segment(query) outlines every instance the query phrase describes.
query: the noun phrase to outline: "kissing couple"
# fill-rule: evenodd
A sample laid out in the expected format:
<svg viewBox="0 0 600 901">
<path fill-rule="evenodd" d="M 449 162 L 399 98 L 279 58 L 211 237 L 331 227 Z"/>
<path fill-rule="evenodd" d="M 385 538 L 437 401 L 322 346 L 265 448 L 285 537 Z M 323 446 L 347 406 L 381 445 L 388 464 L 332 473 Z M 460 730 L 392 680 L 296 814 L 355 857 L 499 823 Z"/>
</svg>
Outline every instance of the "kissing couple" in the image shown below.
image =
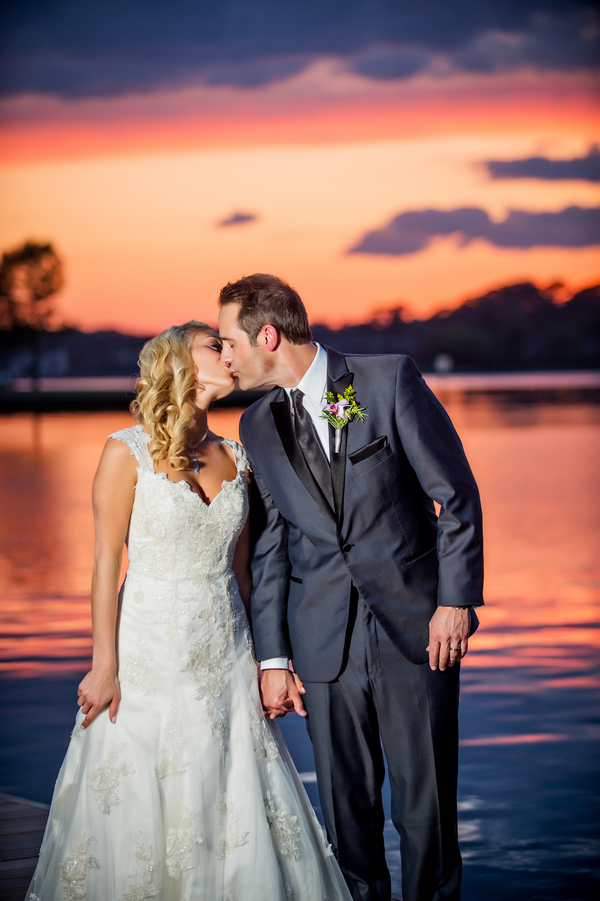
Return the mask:
<svg viewBox="0 0 600 901">
<path fill-rule="evenodd" d="M 456 818 L 459 670 L 482 603 L 482 528 L 478 489 L 451 421 L 407 355 L 344 355 L 313 342 L 304 305 L 295 291 L 279 278 L 258 274 L 226 285 L 220 293 L 219 333 L 196 320 L 173 327 L 147 342 L 141 353 L 133 426 L 108 437 L 92 487 L 96 541 L 92 587 L 93 663 L 79 687 L 79 713 L 58 779 L 29 901 L 339 901 L 390 901 L 391 885 L 385 858 L 381 789 L 387 760 L 392 796 L 392 818 L 401 839 L 403 901 L 459 901 L 461 870 Z M 293 710 L 307 719 L 327 836 L 321 830 L 275 721 Z M 234 390 L 236 378 L 242 390 L 271 387 L 240 419 L 240 444 L 212 434 L 206 421 L 209 405 Z M 130 560 L 124 587 L 119 593 L 119 572 L 124 544 Z"/>
</svg>

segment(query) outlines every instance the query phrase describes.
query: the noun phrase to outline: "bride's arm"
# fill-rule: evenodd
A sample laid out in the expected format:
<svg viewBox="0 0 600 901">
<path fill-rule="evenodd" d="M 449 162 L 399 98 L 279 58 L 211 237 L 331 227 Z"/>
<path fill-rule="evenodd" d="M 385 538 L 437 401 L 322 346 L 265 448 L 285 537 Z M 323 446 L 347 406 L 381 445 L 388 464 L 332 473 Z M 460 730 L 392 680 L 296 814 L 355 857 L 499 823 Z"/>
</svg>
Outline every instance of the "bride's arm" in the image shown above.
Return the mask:
<svg viewBox="0 0 600 901">
<path fill-rule="evenodd" d="M 120 699 L 120 689 L 117 674 L 117 660 L 116 635 L 120 570 L 124 545 L 128 529 L 137 477 L 135 461 L 126 444 L 114 439 L 107 439 L 94 480 L 92 494 L 95 531 L 95 544 L 91 599 L 93 635 L 93 652 L 92 669 L 80 683 L 78 704 L 86 715 L 81 728 L 86 728 L 106 706 L 110 704 L 109 717 L 114 723 Z"/>
</svg>

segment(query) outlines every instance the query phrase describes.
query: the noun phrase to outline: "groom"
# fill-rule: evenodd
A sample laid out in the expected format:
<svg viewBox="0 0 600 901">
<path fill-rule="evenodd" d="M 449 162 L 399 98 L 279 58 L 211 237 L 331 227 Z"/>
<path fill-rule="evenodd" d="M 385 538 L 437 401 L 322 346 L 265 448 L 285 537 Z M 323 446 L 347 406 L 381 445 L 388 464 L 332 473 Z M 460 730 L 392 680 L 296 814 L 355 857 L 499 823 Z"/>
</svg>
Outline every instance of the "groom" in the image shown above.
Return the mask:
<svg viewBox="0 0 600 901">
<path fill-rule="evenodd" d="M 254 474 L 252 622 L 256 651 L 262 667 L 261 688 L 264 709 L 273 718 L 294 710 L 305 716 L 314 751 L 320 798 L 329 838 L 355 901 L 390 901 L 390 876 L 384 859 L 382 790 L 385 751 L 392 792 L 392 819 L 401 837 L 403 900 L 410 901 L 458 901 L 460 894 L 461 863 L 456 824 L 459 664 L 478 619 L 470 608 L 482 604 L 482 529 L 477 487 L 454 427 L 409 357 L 402 355 L 344 355 L 313 343 L 304 306 L 296 292 L 280 279 L 259 273 L 226 285 L 220 295 L 219 330 L 224 343 L 222 358 L 244 390 L 277 385 L 242 415 L 240 431 Z M 328 391 L 350 398 L 349 388 L 367 417 L 356 415 L 339 430 L 321 416 Z M 291 660 L 306 689 L 302 700 L 287 664 Z M 354 408 L 341 406 L 340 416 Z M 433 500 L 442 508 L 437 518 Z"/>
</svg>

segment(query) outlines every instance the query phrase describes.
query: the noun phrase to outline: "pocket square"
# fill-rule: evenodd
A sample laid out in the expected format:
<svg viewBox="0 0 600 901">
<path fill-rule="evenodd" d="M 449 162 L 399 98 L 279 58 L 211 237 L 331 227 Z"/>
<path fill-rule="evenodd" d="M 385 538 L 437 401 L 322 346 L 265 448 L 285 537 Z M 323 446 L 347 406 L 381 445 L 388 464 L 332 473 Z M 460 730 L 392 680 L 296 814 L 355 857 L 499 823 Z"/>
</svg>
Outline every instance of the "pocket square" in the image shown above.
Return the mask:
<svg viewBox="0 0 600 901">
<path fill-rule="evenodd" d="M 384 435 L 377 438 L 373 441 L 348 455 L 350 462 L 354 465 L 366 459 L 385 447 L 387 446 L 388 442 L 387 436 Z"/>
</svg>

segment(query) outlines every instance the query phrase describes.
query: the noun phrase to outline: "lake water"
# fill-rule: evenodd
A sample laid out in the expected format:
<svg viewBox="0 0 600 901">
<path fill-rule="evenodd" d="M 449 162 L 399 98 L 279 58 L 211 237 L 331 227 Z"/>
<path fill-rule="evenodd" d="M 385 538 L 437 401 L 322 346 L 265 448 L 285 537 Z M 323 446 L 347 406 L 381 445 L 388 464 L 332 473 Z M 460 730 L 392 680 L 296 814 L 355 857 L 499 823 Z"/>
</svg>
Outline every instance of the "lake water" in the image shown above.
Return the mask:
<svg viewBox="0 0 600 901">
<path fill-rule="evenodd" d="M 464 901 L 555 899 L 577 901 L 598 897 L 598 801 L 600 794 L 598 699 L 600 684 L 600 405 L 507 404 L 488 395 L 447 399 L 447 407 L 460 432 L 481 489 L 487 542 L 486 609 L 463 668 L 461 706 L 460 828 L 465 866 Z M 131 424 L 127 414 L 18 415 L 0 418 L 0 710 L 2 733 L 0 791 L 48 803 L 75 716 L 75 687 L 87 667 L 91 648 L 88 593 L 94 544 L 89 489 L 106 434 Z M 300 718 L 286 717 L 282 727 L 315 807 L 319 810 L 310 745 Z M 213 430 L 236 439 L 239 411 L 217 411 L 210 417 Z M 390 826 L 387 832 L 390 865 L 397 883 L 399 873 L 396 835 Z"/>
</svg>

